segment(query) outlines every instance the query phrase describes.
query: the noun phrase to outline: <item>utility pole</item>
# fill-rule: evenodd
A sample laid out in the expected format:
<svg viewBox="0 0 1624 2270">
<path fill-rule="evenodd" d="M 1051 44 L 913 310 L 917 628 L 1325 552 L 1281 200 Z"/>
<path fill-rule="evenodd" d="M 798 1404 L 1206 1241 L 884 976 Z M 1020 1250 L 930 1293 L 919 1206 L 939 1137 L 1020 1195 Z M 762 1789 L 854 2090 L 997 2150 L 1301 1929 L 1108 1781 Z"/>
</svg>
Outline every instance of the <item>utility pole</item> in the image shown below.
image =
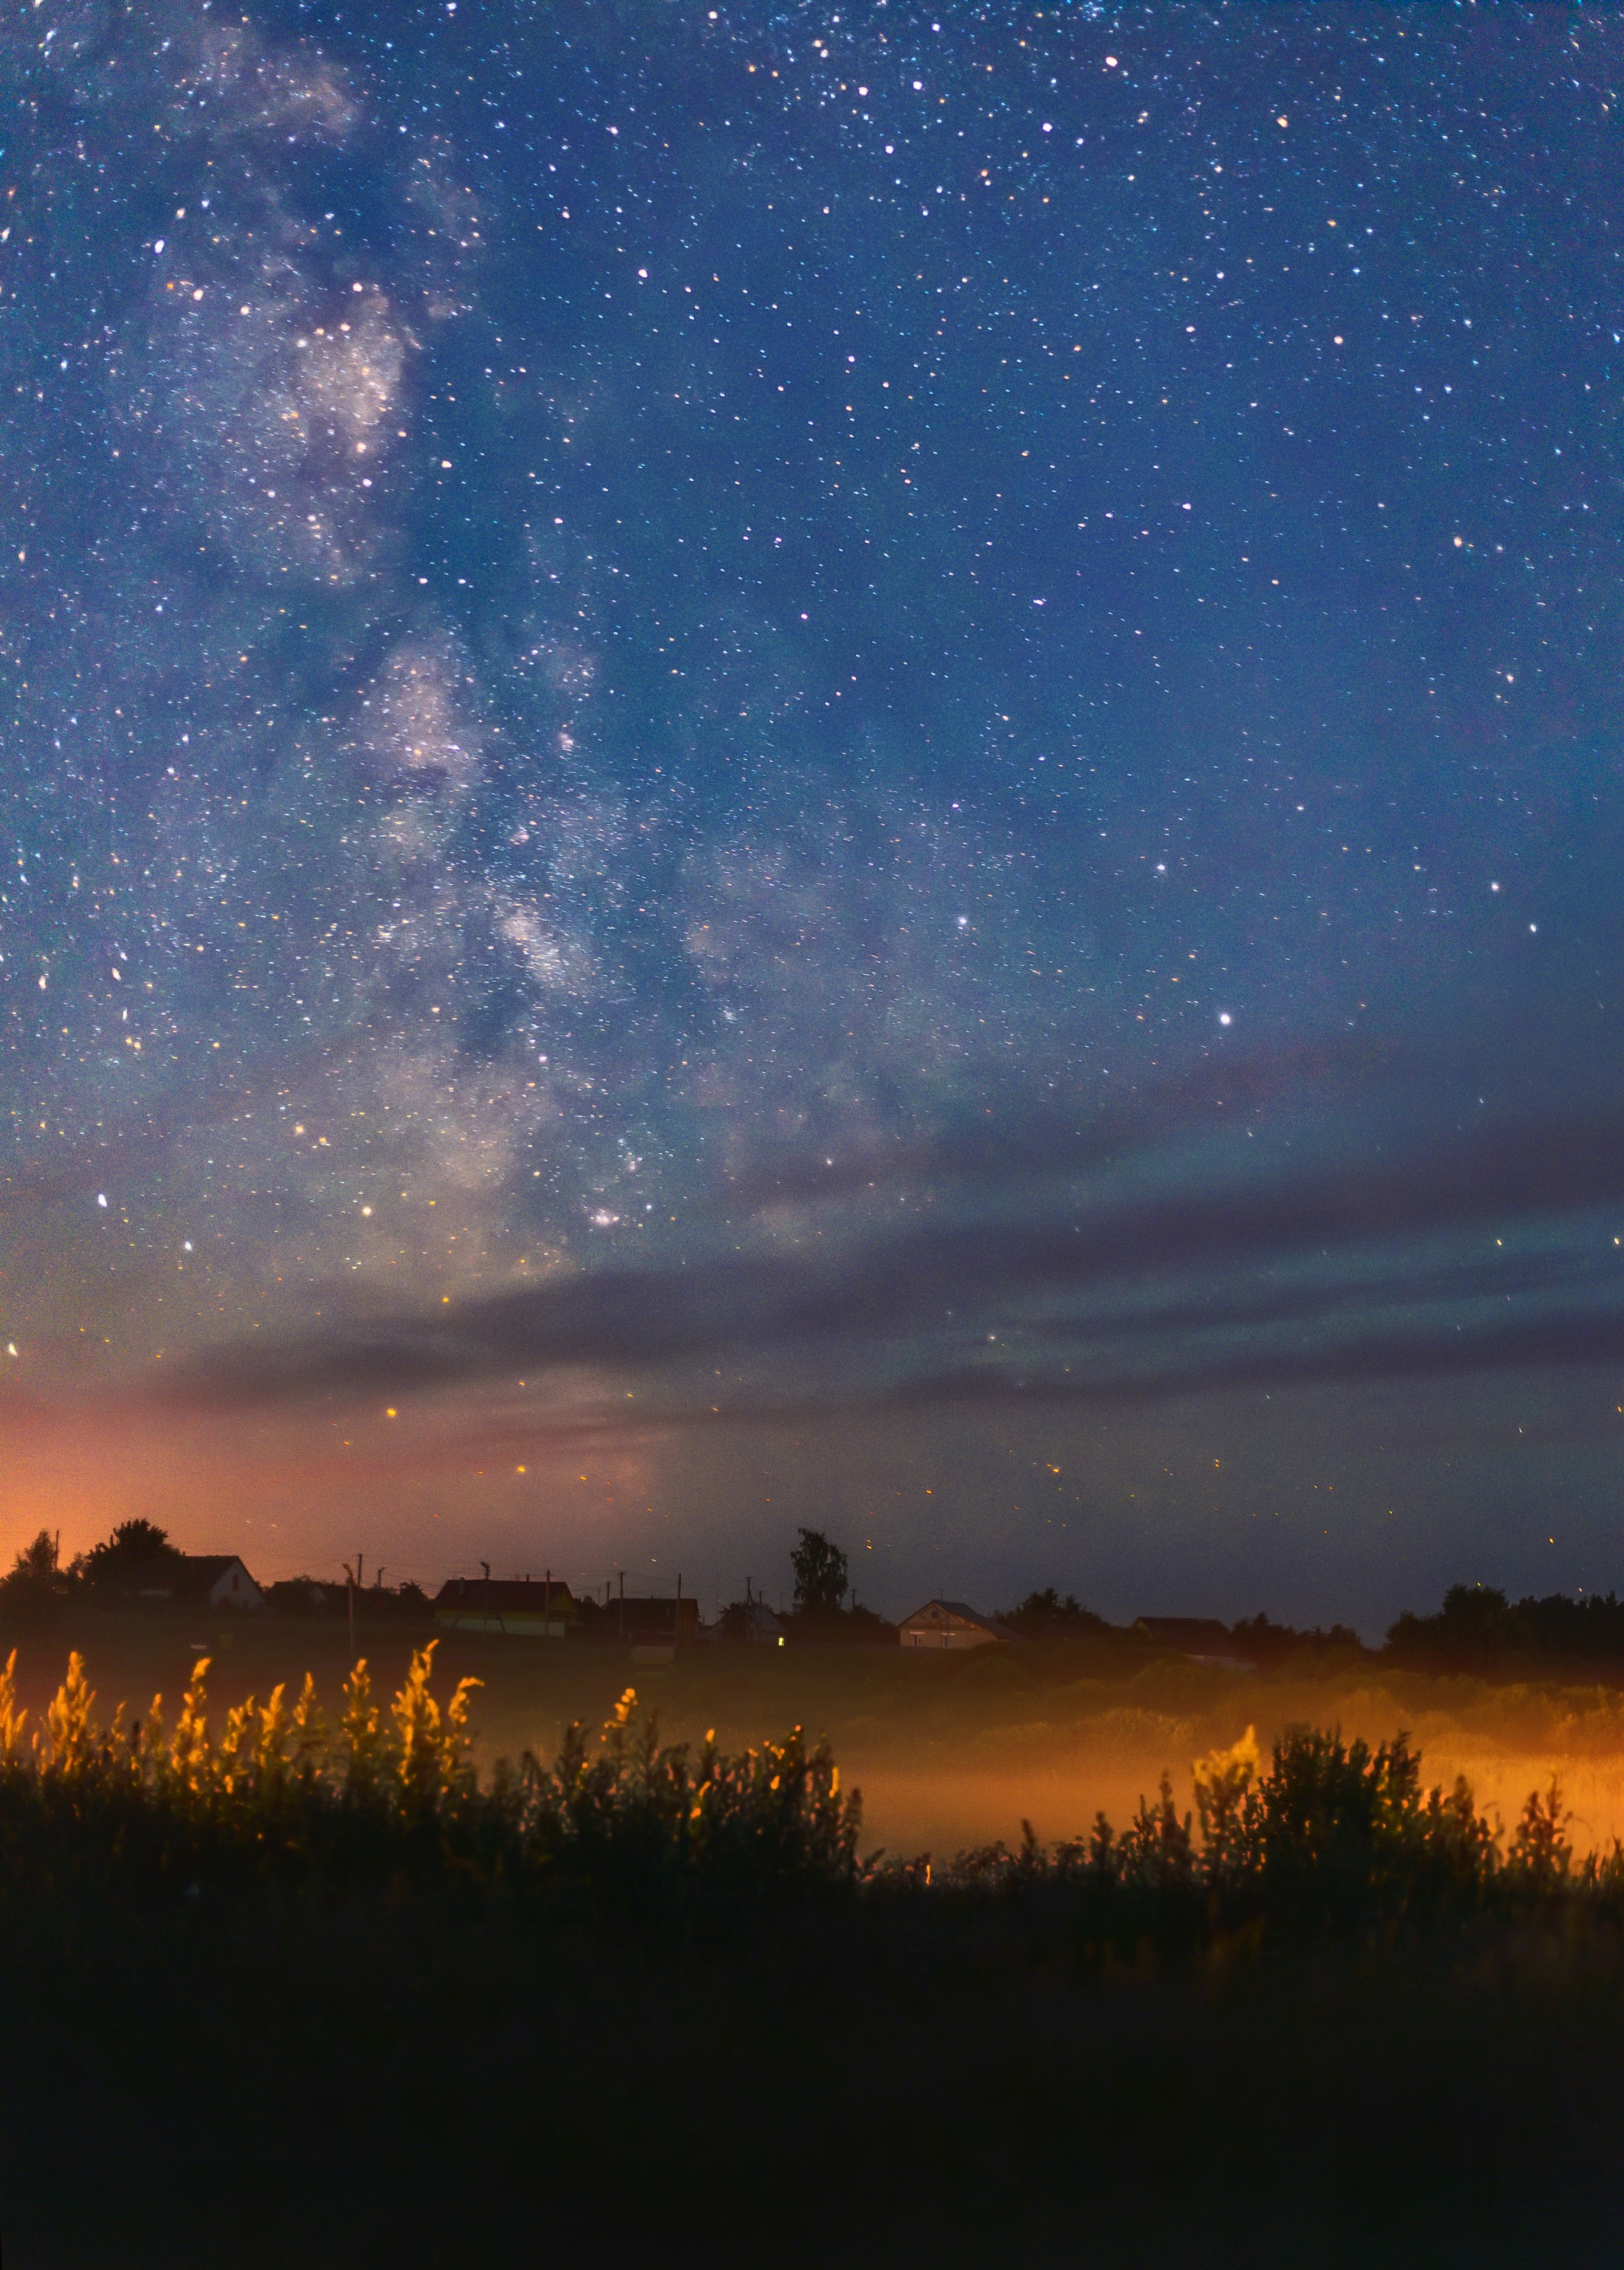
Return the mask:
<svg viewBox="0 0 1624 2270">
<path fill-rule="evenodd" d="M 355 1576 L 348 1562 L 343 1564 L 346 1578 L 346 1593 L 348 1610 L 349 1651 L 352 1665 L 355 1659 Z"/>
<path fill-rule="evenodd" d="M 485 1583 L 486 1627 L 486 1632 L 490 1629 L 492 1609 L 491 1578 L 491 1564 L 486 1561 L 482 1560 L 480 1564 L 484 1572 Z"/>
</svg>

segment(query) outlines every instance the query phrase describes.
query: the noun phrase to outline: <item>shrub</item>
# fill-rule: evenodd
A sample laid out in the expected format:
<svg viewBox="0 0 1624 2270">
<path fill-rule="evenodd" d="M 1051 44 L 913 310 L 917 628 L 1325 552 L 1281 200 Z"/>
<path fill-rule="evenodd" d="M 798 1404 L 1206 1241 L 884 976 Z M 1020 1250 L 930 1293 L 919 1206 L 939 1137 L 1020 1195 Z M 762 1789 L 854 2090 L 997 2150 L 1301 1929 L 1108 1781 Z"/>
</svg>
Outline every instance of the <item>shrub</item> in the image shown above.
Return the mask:
<svg viewBox="0 0 1624 2270">
<path fill-rule="evenodd" d="M 998 1844 L 966 1856 L 934 1881 L 964 1893 L 1063 1899 L 1094 1952 L 1126 1955 L 1150 1946 L 1174 1955 L 1268 1939 L 1345 1937 L 1463 1923 L 1474 1917 L 1587 1898 L 1598 1911 L 1624 1904 L 1624 1851 L 1575 1864 L 1559 1789 L 1532 1794 L 1508 1851 L 1499 1829 L 1478 1812 L 1469 1784 L 1423 1789 L 1420 1757 L 1402 1733 L 1377 1747 L 1301 1725 L 1280 1738 L 1264 1772 L 1253 1734 L 1195 1765 L 1195 1814 L 1178 1812 L 1168 1777 L 1120 1834 L 1101 1815 L 1091 1835 L 1043 1851 L 1028 1834 L 1018 1852 Z"/>
</svg>

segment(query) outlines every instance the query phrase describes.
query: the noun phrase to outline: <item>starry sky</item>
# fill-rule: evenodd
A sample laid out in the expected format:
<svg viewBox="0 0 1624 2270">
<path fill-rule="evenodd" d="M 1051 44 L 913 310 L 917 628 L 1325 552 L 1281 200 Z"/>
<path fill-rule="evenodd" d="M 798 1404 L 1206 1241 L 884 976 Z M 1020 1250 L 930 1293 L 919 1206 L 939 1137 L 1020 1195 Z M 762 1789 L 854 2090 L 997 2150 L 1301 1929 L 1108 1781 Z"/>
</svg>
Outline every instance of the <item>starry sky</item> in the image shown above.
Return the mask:
<svg viewBox="0 0 1624 2270">
<path fill-rule="evenodd" d="M 352 1556 L 426 1580 L 472 1568 L 775 1591 L 800 1521 L 846 1543 L 862 1596 L 896 1613 L 939 1590 L 989 1604 L 1053 1582 L 1102 1608 L 1383 1621 L 1460 1576 L 1546 1591 L 1623 1583 L 1616 1511 L 1624 1445 L 1623 608 L 1624 23 L 1613 9 L 1451 5 L 700 6 L 668 0 L 236 9 L 203 0 L 39 0 L 0 33 L 0 1502 L 10 1541 L 60 1524 L 66 1551 L 138 1511 L 271 1577 Z"/>
</svg>

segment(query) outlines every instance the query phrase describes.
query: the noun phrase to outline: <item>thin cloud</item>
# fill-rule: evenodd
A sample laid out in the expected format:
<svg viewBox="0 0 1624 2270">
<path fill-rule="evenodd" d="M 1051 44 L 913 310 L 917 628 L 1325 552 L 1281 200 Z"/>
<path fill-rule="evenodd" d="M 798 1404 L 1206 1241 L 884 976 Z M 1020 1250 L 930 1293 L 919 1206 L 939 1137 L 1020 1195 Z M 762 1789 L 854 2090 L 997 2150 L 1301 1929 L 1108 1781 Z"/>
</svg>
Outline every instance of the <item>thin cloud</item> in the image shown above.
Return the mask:
<svg viewBox="0 0 1624 2270">
<path fill-rule="evenodd" d="M 1217 1057 L 1101 1106 L 1064 1109 L 1047 1101 L 1005 1115 L 996 1126 L 951 1130 L 922 1139 L 758 1161 L 730 1184 L 729 1198 L 757 1211 L 786 1203 L 831 1202 L 904 1183 L 926 1181 L 974 1183 L 1079 1173 L 1206 1126 L 1224 1126 L 1301 1091 L 1306 1082 L 1349 1082 L 1397 1060 L 1391 1046 L 1360 1036 L 1344 1041 Z"/>
<path fill-rule="evenodd" d="M 800 1254 L 718 1258 L 674 1269 L 602 1270 L 445 1307 L 338 1326 L 271 1346 L 237 1343 L 178 1366 L 165 1398 L 195 1406 L 264 1406 L 532 1376 L 571 1366 L 674 1370 L 698 1359 L 818 1359 L 879 1346 L 928 1354 L 932 1335 L 962 1336 L 988 1317 L 1036 1304 L 1034 1321 L 1054 1326 L 1053 1303 L 1125 1279 L 1175 1295 L 1165 1329 L 1213 1322 L 1190 1307 L 1189 1277 L 1308 1255 L 1350 1253 L 1374 1241 L 1427 1237 L 1624 1200 L 1624 1114 L 1586 1121 L 1506 1124 L 1418 1157 L 1216 1186 L 1111 1205 L 1050 1212 L 1036 1220 L 960 1220 L 859 1243 L 833 1260 Z M 1390 1348 L 1413 1367 L 1433 1346 L 1445 1370 L 1459 1335 L 1427 1321 Z M 1436 1298 L 1435 1260 L 1418 1256 L 1411 1298 Z M 1286 1354 L 1227 1357 L 1241 1384 L 1253 1360 L 1276 1376 Z M 1290 1292 L 1233 1321 L 1238 1325 L 1276 1322 Z M 1526 1260 L 1512 1260 L 1503 1290 L 1535 1290 Z M 1322 1348 L 1301 1361 L 1356 1364 Z M 966 1395 L 1006 1391 L 965 1383 Z"/>
<path fill-rule="evenodd" d="M 855 1423 L 943 1411 L 1003 1413 L 1071 1408 L 1109 1412 L 1202 1396 L 1331 1386 L 1416 1384 L 1519 1371 L 1570 1371 L 1616 1364 L 1624 1355 L 1624 1310 L 1605 1316 L 1545 1317 L 1452 1332 L 1385 1330 L 1323 1346 L 1213 1351 L 1153 1369 L 1116 1373 L 1081 1367 L 1012 1373 L 989 1364 L 957 1363 L 869 1390 L 835 1386 L 797 1392 L 738 1395 L 720 1402 L 651 1400 L 636 1407 L 608 1401 L 564 1415 L 511 1413 L 472 1427 L 435 1428 L 397 1450 L 382 1446 L 345 1463 L 343 1472 L 434 1471 L 515 1457 L 606 1452 L 630 1441 L 761 1430 L 805 1430 L 827 1423 Z M 1573 1429 L 1545 1430 L 1551 1439 L 1566 1439 Z"/>
</svg>

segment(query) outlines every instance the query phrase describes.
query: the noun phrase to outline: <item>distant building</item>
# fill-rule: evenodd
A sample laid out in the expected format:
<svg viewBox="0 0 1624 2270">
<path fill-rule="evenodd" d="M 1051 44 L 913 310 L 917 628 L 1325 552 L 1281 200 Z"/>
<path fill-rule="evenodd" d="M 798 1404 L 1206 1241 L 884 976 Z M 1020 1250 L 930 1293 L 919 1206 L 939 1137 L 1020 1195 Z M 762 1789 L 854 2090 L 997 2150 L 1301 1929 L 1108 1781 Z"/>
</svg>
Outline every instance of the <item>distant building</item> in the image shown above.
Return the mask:
<svg viewBox="0 0 1624 2270">
<path fill-rule="evenodd" d="M 634 1648 L 671 1648 L 679 1643 L 695 1643 L 701 1636 L 700 1607 L 696 1597 L 612 1597 L 597 1617 L 597 1629 L 599 1636 L 618 1642 L 622 1639 Z"/>
<path fill-rule="evenodd" d="M 508 1635 L 564 1638 L 576 1621 L 579 1608 L 567 1585 L 560 1580 L 491 1579 L 481 1577 L 454 1577 L 442 1585 L 432 1602 L 434 1622 L 443 1629 L 502 1633 Z"/>
<path fill-rule="evenodd" d="M 343 1585 L 320 1582 L 307 1576 L 278 1581 L 265 1588 L 267 1605 L 274 1611 L 284 1613 L 323 1615 L 344 1607 L 346 1590 Z"/>
<path fill-rule="evenodd" d="M 782 1621 L 765 1602 L 751 1599 L 745 1604 L 740 1636 L 747 1642 L 782 1648 L 786 1644 L 786 1628 Z"/>
<path fill-rule="evenodd" d="M 960 1651 L 996 1643 L 1008 1643 L 1014 1636 L 995 1620 L 983 1615 L 964 1602 L 934 1599 L 901 1621 L 899 1630 L 902 1649 Z"/>
<path fill-rule="evenodd" d="M 786 1643 L 787 1630 L 783 1621 L 763 1601 L 753 1599 L 732 1603 L 723 1610 L 716 1625 L 701 1628 L 698 1636 L 708 1640 L 761 1644 L 782 1648 Z"/>
<path fill-rule="evenodd" d="M 1136 1620 L 1131 1631 L 1152 1640 L 1165 1650 L 1202 1665 L 1237 1671 L 1255 1670 L 1256 1665 L 1242 1655 L 1227 1629 L 1217 1619 L 1146 1617 Z"/>
<path fill-rule="evenodd" d="M 127 1595 L 139 1600 L 173 1602 L 191 1606 L 251 1612 L 265 1607 L 266 1596 L 238 1556 L 231 1554 L 186 1554 L 176 1553 L 132 1570 L 128 1583 Z"/>
</svg>

